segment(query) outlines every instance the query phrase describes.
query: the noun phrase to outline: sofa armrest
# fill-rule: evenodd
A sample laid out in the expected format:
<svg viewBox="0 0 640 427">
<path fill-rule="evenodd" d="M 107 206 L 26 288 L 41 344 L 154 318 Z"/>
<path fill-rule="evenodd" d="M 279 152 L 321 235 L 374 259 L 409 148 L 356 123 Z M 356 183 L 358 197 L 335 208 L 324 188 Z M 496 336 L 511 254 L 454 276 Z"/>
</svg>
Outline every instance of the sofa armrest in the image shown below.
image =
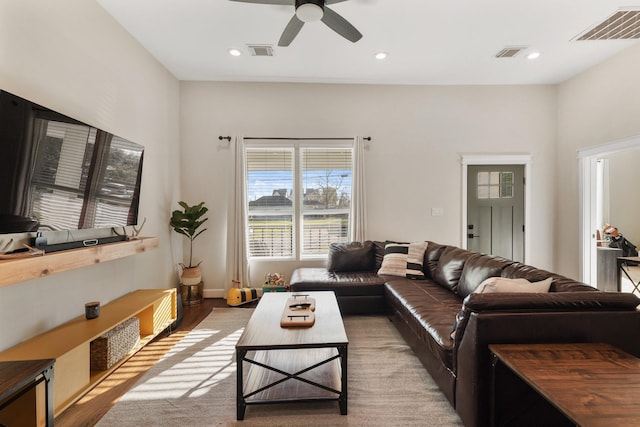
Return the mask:
<svg viewBox="0 0 640 427">
<path fill-rule="evenodd" d="M 548 293 L 513 293 L 471 294 L 463 300 L 463 304 L 470 311 L 478 312 L 482 311 L 507 310 L 587 310 L 601 309 L 606 310 L 634 310 L 640 303 L 640 298 L 633 294 L 629 293 L 605 292 L 552 292 Z"/>
<path fill-rule="evenodd" d="M 493 293 L 487 294 L 473 293 L 464 298 L 461 310 L 457 317 L 455 330 L 454 349 L 457 349 L 463 337 L 472 313 L 495 312 L 515 313 L 554 312 L 607 311 L 635 311 L 640 304 L 640 298 L 631 293 L 601 292 L 561 292 L 539 293 Z M 454 355 L 454 367 L 457 360 Z"/>
</svg>

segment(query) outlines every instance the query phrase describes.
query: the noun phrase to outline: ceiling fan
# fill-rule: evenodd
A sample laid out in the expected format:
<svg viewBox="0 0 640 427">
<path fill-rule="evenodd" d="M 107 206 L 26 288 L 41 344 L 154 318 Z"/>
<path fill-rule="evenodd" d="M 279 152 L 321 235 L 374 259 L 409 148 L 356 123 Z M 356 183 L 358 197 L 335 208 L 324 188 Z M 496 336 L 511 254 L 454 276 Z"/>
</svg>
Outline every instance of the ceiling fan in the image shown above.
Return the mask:
<svg viewBox="0 0 640 427">
<path fill-rule="evenodd" d="M 295 13 L 285 28 L 277 45 L 283 47 L 289 46 L 306 22 L 312 22 L 320 20 L 331 29 L 348 40 L 355 43 L 363 36 L 356 28 L 340 15 L 326 6 L 348 0 L 229 0 L 238 2 L 277 5 L 291 5 L 295 6 Z"/>
</svg>

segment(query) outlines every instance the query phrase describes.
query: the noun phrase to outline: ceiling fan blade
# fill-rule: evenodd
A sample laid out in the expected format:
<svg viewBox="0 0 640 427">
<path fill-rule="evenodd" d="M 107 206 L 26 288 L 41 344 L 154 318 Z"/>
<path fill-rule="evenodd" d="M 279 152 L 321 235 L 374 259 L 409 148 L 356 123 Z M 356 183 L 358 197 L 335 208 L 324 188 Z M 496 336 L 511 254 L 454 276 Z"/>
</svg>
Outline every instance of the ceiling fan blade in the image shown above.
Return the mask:
<svg viewBox="0 0 640 427">
<path fill-rule="evenodd" d="M 322 18 L 322 22 L 324 23 L 338 34 L 354 43 L 362 38 L 362 34 L 352 25 L 340 15 L 329 8 L 325 6 L 324 11 L 324 15 Z"/>
<path fill-rule="evenodd" d="M 248 3 L 261 4 L 282 5 L 295 5 L 295 0 L 228 0 L 231 1 Z"/>
<path fill-rule="evenodd" d="M 289 46 L 290 44 L 297 35 L 305 23 L 302 21 L 294 14 L 293 16 L 285 28 L 278 43 L 278 46 L 285 47 Z"/>
<path fill-rule="evenodd" d="M 325 0 L 325 5 L 329 5 L 346 1 L 348 0 Z"/>
</svg>

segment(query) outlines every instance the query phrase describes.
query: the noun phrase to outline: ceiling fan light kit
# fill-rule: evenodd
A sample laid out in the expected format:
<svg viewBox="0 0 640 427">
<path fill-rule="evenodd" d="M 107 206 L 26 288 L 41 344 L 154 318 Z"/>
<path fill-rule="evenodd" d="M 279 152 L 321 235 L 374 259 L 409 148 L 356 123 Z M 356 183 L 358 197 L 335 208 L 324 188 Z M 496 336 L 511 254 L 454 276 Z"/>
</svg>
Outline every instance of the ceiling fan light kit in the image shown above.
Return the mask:
<svg viewBox="0 0 640 427">
<path fill-rule="evenodd" d="M 324 15 L 324 5 L 322 0 L 296 0 L 296 14 L 297 18 L 304 22 L 314 22 L 318 21 L 322 19 Z"/>
</svg>

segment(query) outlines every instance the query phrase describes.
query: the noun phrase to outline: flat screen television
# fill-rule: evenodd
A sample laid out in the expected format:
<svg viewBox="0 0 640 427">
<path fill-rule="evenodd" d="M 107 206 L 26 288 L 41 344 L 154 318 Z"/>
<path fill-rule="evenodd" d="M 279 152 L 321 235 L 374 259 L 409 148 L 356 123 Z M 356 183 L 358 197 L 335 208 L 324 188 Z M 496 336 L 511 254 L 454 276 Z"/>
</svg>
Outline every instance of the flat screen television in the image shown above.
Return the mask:
<svg viewBox="0 0 640 427">
<path fill-rule="evenodd" d="M 144 147 L 100 129 L 86 124 L 5 91 L 0 92 L 0 233 L 11 233 L 121 227 L 137 224 Z"/>
</svg>

